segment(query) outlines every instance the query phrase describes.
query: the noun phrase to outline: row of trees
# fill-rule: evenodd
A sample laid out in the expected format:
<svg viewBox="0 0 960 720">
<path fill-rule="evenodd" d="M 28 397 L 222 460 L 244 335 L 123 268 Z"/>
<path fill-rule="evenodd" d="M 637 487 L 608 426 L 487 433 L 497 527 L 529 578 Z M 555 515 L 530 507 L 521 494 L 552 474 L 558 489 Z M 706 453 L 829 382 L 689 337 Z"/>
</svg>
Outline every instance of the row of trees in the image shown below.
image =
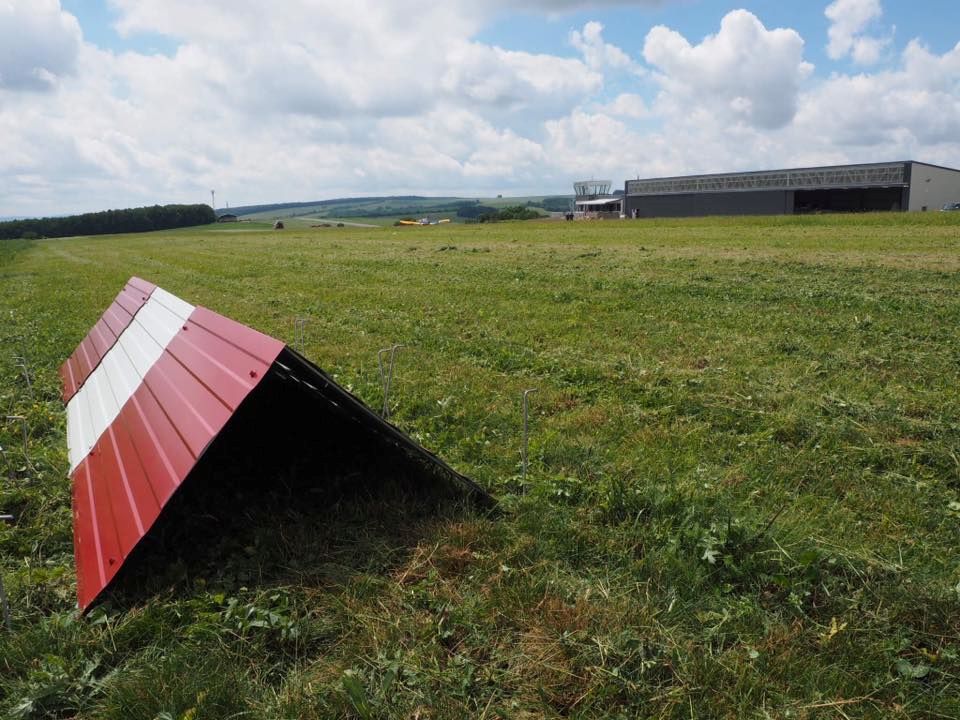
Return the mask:
<svg viewBox="0 0 960 720">
<path fill-rule="evenodd" d="M 498 210 L 493 209 L 493 212 L 480 214 L 475 221 L 480 223 L 484 223 L 517 220 L 526 220 L 535 219 L 541 217 L 540 212 L 529 207 L 521 205 L 511 206 Z"/>
<path fill-rule="evenodd" d="M 208 224 L 217 221 L 214 211 L 208 204 L 190 205 L 168 205 L 104 211 L 70 216 L 9 221 L 0 223 L 0 239 L 59 237 L 153 231 Z"/>
<path fill-rule="evenodd" d="M 478 203 L 472 204 L 465 203 L 457 211 L 457 216 L 468 220 L 475 220 L 479 222 L 500 219 L 529 219 L 535 216 L 527 214 L 523 217 L 497 217 L 500 211 L 493 207 L 482 205 Z M 548 212 L 568 212 L 572 206 L 572 201 L 570 197 L 556 196 L 558 197 L 547 197 L 540 201 L 527 201 L 525 208 L 541 208 Z M 525 207 L 518 205 L 504 209 L 509 214 L 518 214 L 520 208 Z M 480 220 L 484 215 L 487 220 Z"/>
<path fill-rule="evenodd" d="M 511 206 L 501 209 L 477 204 L 463 207 L 457 211 L 458 217 L 464 218 L 466 223 L 483 223 L 516 220 L 526 220 L 538 218 L 542 215 L 532 207 L 538 207 L 528 202 L 527 206 L 521 205 Z"/>
</svg>

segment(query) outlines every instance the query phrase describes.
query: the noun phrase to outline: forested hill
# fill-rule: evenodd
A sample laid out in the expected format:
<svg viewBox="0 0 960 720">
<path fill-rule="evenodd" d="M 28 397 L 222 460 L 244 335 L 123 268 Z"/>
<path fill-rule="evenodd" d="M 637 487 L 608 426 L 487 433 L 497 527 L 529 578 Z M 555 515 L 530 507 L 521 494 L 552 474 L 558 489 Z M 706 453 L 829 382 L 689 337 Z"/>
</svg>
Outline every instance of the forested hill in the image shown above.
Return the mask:
<svg viewBox="0 0 960 720">
<path fill-rule="evenodd" d="M 208 204 L 158 206 L 111 210 L 68 216 L 18 220 L 0 222 L 0 239 L 82 236 L 162 230 L 213 223 L 216 219 L 213 209 Z"/>
</svg>

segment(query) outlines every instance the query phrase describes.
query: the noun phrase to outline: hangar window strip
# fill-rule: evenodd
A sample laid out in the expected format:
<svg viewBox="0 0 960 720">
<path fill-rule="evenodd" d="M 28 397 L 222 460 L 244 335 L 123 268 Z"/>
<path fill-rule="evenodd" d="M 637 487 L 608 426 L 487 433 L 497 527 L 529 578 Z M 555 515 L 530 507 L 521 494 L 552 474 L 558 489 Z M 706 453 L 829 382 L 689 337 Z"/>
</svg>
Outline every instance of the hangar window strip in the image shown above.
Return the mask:
<svg viewBox="0 0 960 720">
<path fill-rule="evenodd" d="M 878 187 L 900 186 L 907 185 L 905 165 L 901 163 L 887 165 L 805 169 L 718 175 L 711 175 L 627 181 L 627 195 L 644 195 L 762 190 L 785 190 L 821 188 Z"/>
</svg>

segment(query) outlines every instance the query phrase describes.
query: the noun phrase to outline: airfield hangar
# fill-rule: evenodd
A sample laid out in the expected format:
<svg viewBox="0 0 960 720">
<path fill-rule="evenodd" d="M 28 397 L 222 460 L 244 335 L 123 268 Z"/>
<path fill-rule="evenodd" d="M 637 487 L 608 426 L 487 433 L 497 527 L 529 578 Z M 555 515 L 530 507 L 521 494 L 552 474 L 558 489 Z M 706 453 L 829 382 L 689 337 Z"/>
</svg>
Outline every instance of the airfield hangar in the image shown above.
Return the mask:
<svg viewBox="0 0 960 720">
<path fill-rule="evenodd" d="M 905 211 L 937 211 L 946 204 L 960 202 L 960 170 L 912 161 L 863 164 L 631 180 L 626 181 L 623 212 L 626 217 L 681 217 L 719 215 L 769 215 L 826 212 Z"/>
</svg>

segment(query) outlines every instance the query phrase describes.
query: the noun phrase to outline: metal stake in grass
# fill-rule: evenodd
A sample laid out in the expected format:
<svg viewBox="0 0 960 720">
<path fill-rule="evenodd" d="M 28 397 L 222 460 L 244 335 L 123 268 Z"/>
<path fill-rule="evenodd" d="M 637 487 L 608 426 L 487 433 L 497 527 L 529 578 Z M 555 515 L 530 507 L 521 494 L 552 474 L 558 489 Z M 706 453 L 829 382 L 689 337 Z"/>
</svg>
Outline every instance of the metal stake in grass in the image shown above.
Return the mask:
<svg viewBox="0 0 960 720">
<path fill-rule="evenodd" d="M 31 398 L 33 397 L 32 386 L 29 370 L 28 370 L 26 358 L 22 356 L 13 356 L 14 365 L 21 368 L 23 376 L 27 386 L 28 392 Z"/>
<path fill-rule="evenodd" d="M 377 357 L 380 376 L 383 393 L 383 399 L 382 418 L 389 420 L 389 394 L 391 389 L 397 351 L 405 346 L 400 344 L 396 344 L 388 348 L 384 348 L 378 351 Z M 389 363 L 386 372 L 384 367 L 383 356 L 389 352 Z"/>
<path fill-rule="evenodd" d="M 30 459 L 28 449 L 28 431 L 26 418 L 22 416 L 7 416 L 6 418 L 7 422 L 19 421 L 21 426 L 23 449 L 23 453 L 26 464 L 30 471 L 34 471 L 35 470 Z"/>
<path fill-rule="evenodd" d="M 302 354 L 305 352 L 306 335 L 305 328 L 309 318 L 296 317 L 294 320 L 294 342 L 293 347 Z"/>
<path fill-rule="evenodd" d="M 529 405 L 528 396 L 533 393 L 537 392 L 537 389 L 528 389 L 523 391 L 522 400 L 523 424 L 522 464 L 522 481 L 525 486 L 528 469 L 528 452 L 529 432 L 528 407 Z"/>
<path fill-rule="evenodd" d="M 12 622 L 8 599 L 5 589 L 2 577 L 2 573 L 0 573 L 0 606 L 2 606 L 2 611 L 4 620 L 4 624 L 9 633 L 13 631 Z"/>
<path fill-rule="evenodd" d="M 2 609 L 4 624 L 9 633 L 13 631 L 12 622 L 8 599 L 3 581 L 2 573 L 0 573 L 0 609 Z M 12 515 L 0 515 L 0 522 L 12 522 L 14 519 Z"/>
</svg>

